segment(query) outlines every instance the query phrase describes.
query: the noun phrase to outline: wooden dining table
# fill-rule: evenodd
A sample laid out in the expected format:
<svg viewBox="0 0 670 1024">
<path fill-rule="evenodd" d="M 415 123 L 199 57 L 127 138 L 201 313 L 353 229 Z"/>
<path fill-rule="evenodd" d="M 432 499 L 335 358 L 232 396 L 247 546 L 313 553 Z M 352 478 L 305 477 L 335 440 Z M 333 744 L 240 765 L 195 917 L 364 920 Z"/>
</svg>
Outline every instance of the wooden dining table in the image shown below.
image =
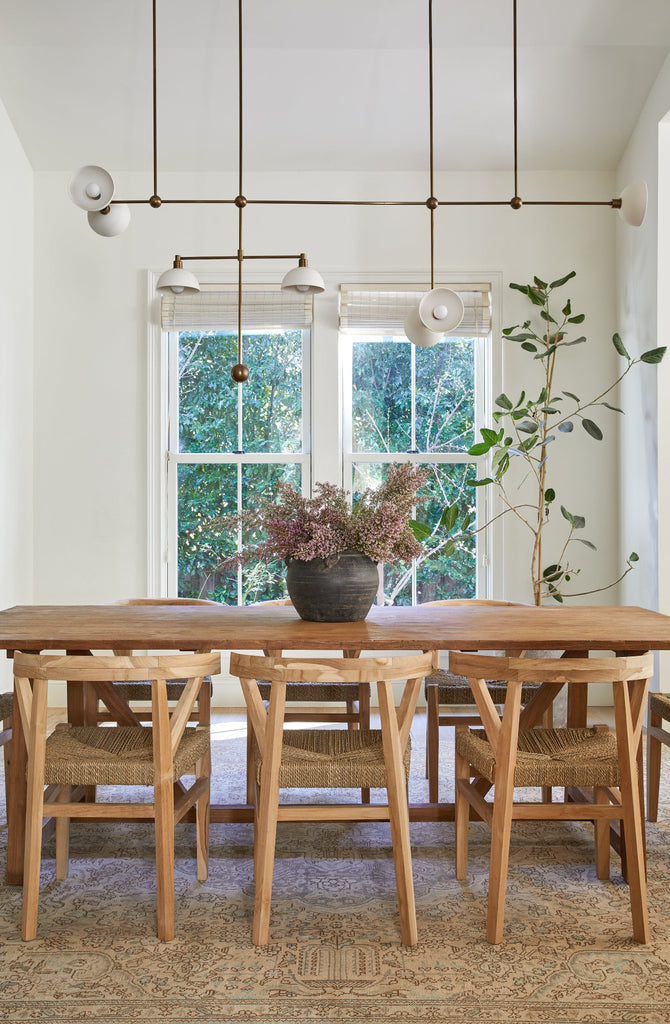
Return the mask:
<svg viewBox="0 0 670 1024">
<path fill-rule="evenodd" d="M 302 620 L 292 607 L 268 605 L 238 607 L 186 605 L 99 605 L 51 605 L 17 606 L 0 611 L 0 649 L 11 652 L 143 650 L 333 651 L 354 650 L 363 652 L 439 650 L 560 650 L 575 656 L 594 651 L 641 653 L 650 650 L 670 650 L 670 616 L 636 606 L 566 606 L 556 607 L 459 605 L 373 608 L 363 622 L 318 623 Z M 15 715 L 8 802 L 8 848 L 6 878 L 9 885 L 22 883 L 26 753 L 19 715 Z M 88 689 L 79 687 L 68 694 L 70 718 L 85 722 L 98 696 L 92 683 Z M 452 804 L 411 804 L 410 821 L 454 820 Z M 211 821 L 217 823 L 253 820 L 253 807 L 246 804 L 212 805 Z M 586 722 L 585 687 L 568 694 L 568 723 L 578 726 Z"/>
</svg>

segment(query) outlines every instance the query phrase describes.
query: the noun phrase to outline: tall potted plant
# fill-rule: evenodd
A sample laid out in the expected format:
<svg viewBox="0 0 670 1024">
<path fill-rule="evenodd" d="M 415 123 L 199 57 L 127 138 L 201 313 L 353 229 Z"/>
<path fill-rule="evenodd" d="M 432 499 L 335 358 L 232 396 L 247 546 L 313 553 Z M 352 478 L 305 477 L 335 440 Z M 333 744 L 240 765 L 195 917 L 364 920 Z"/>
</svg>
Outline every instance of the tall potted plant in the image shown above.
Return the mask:
<svg viewBox="0 0 670 1024">
<path fill-rule="evenodd" d="M 441 526 L 452 533 L 451 544 L 488 528 L 495 520 L 512 516 L 530 534 L 529 565 L 534 601 L 539 606 L 546 598 L 561 602 L 567 597 L 585 596 L 615 586 L 632 568 L 639 555 L 632 551 L 617 578 L 602 586 L 577 592 L 564 589 L 581 570 L 573 559 L 576 544 L 595 550 L 594 542 L 581 534 L 587 524 L 584 516 L 567 508 L 559 499 L 550 477 L 556 442 L 578 428 L 592 440 L 602 442 L 604 433 L 600 411 L 621 415 L 623 410 L 607 401 L 625 376 L 639 363 L 657 364 L 664 358 L 665 347 L 650 350 L 632 359 L 618 333 L 613 334 L 612 343 L 619 357 L 625 361 L 621 372 L 594 396 L 584 400 L 575 390 L 567 390 L 557 385 L 559 361 L 566 348 L 587 342 L 585 335 L 570 337 L 572 330 L 585 321 L 585 314 L 574 312 L 569 297 L 557 312 L 554 294 L 576 276 L 574 271 L 549 283 L 536 276 L 531 284 L 509 284 L 527 297 L 537 316 L 503 330 L 504 338 L 518 345 L 540 372 L 539 389 L 536 378 L 522 389 L 517 399 L 502 392 L 496 399 L 492 426 L 480 429 L 481 439 L 467 451 L 472 456 L 490 455 L 488 476 L 468 480 L 471 487 L 492 487 L 496 492 L 503 509 L 474 531 L 468 519 L 463 520 L 456 505 L 444 509 Z M 547 526 L 560 516 L 565 529 L 547 557 L 545 538 Z M 518 497 L 522 484 L 524 497 Z"/>
</svg>

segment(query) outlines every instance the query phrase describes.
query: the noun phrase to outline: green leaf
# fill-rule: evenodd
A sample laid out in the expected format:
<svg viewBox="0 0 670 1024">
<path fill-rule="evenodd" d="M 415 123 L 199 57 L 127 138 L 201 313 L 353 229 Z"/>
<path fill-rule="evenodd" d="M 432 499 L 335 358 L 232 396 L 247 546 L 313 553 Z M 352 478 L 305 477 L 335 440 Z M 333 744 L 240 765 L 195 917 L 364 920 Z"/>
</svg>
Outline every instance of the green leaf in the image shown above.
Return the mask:
<svg viewBox="0 0 670 1024">
<path fill-rule="evenodd" d="M 521 345 L 521 348 L 526 351 L 533 352 L 533 353 L 537 352 L 537 346 L 532 343 L 528 341 L 524 341 Z"/>
<path fill-rule="evenodd" d="M 550 283 L 549 288 L 552 289 L 560 287 L 564 285 L 568 281 L 576 276 L 576 271 L 572 271 L 562 278 L 556 280 Z"/>
<path fill-rule="evenodd" d="M 601 430 L 596 423 L 591 420 L 586 418 L 582 418 L 582 426 L 590 436 L 597 440 L 602 440 L 603 434 Z"/>
<path fill-rule="evenodd" d="M 640 356 L 640 361 L 650 364 L 656 364 L 661 362 L 666 352 L 666 347 L 655 348 L 644 353 Z"/>
<path fill-rule="evenodd" d="M 514 408 L 517 409 L 521 406 L 525 399 L 525 391 L 522 391 L 520 396 Z"/>
<path fill-rule="evenodd" d="M 538 429 L 538 424 L 531 420 L 524 420 L 517 425 L 517 429 L 525 433 L 535 433 Z"/>
<path fill-rule="evenodd" d="M 579 397 L 575 394 L 571 392 L 567 391 L 563 391 L 562 393 L 573 400 L 574 401 L 579 405 L 580 401 Z"/>
<path fill-rule="evenodd" d="M 432 530 L 425 524 L 415 520 L 411 519 L 408 521 L 408 525 L 414 536 L 418 541 L 422 541 L 431 536 Z"/>
<path fill-rule="evenodd" d="M 507 410 L 512 410 L 513 406 L 511 401 L 505 393 L 501 393 L 500 395 L 496 397 L 495 402 L 496 405 Z"/>
<path fill-rule="evenodd" d="M 469 447 L 467 454 L 475 456 L 479 456 L 487 454 L 492 446 L 490 443 L 484 442 L 475 443 L 470 449 Z"/>
<path fill-rule="evenodd" d="M 574 324 L 579 324 L 585 321 L 585 314 L 578 314 L 568 318 L 568 322 Z"/>
<path fill-rule="evenodd" d="M 578 515 L 574 515 L 573 518 L 574 529 L 584 529 L 586 521 L 585 517 Z"/>
<path fill-rule="evenodd" d="M 528 286 L 526 293 L 533 304 L 540 306 L 544 306 L 545 296 L 538 289 Z"/>
<path fill-rule="evenodd" d="M 461 527 L 461 532 L 465 532 L 469 527 L 473 520 L 474 516 L 472 512 L 468 512 L 463 521 Z"/>
<path fill-rule="evenodd" d="M 574 518 L 570 512 L 562 505 L 560 507 L 561 513 L 566 520 L 572 525 L 574 525 Z"/>
<path fill-rule="evenodd" d="M 585 343 L 587 340 L 585 336 L 581 336 L 576 339 L 567 341 L 560 342 L 565 346 L 571 346 L 579 344 Z"/>
<path fill-rule="evenodd" d="M 615 333 L 612 338 L 613 345 L 618 353 L 623 357 L 630 359 L 630 355 L 626 349 L 619 334 Z"/>
<path fill-rule="evenodd" d="M 516 283 L 510 283 L 509 285 L 510 289 L 514 289 L 519 291 L 525 294 L 528 294 L 529 286 L 527 285 L 523 285 Z"/>
<path fill-rule="evenodd" d="M 629 556 L 628 561 L 633 562 L 635 562 L 639 561 L 639 555 L 635 552 L 633 550 Z"/>
<path fill-rule="evenodd" d="M 547 567 L 543 571 L 543 578 L 546 583 L 554 583 L 561 579 L 564 574 L 560 565 L 552 565 Z"/>
<path fill-rule="evenodd" d="M 563 603 L 563 598 L 561 594 L 557 592 L 551 594 L 552 598 L 558 602 L 559 603 Z"/>
<path fill-rule="evenodd" d="M 470 479 L 466 480 L 466 485 L 472 487 L 478 487 L 487 485 L 495 482 L 493 478 L 490 477 L 479 480 L 474 480 Z"/>
<path fill-rule="evenodd" d="M 571 302 L 569 298 L 561 312 L 564 317 L 568 317 L 571 313 Z"/>
<path fill-rule="evenodd" d="M 455 550 L 455 545 L 452 539 L 447 541 L 447 542 L 441 550 L 441 554 L 447 557 L 451 556 Z"/>
<path fill-rule="evenodd" d="M 544 500 L 546 504 L 548 504 L 554 501 L 556 496 L 554 488 L 546 488 L 544 495 Z"/>
<path fill-rule="evenodd" d="M 489 428 L 481 428 L 480 433 L 483 439 L 491 444 L 494 444 L 501 440 L 502 440 L 503 430 L 499 432 L 494 431 Z"/>
<path fill-rule="evenodd" d="M 565 433 L 569 433 L 573 431 L 573 423 L 569 420 L 566 421 L 558 425 L 558 430 Z"/>
<path fill-rule="evenodd" d="M 534 275 L 534 282 L 537 287 L 542 289 L 546 289 L 547 287 L 547 283 L 543 281 L 538 277 Z"/>
<path fill-rule="evenodd" d="M 439 523 L 440 527 L 444 528 L 448 531 L 452 530 L 458 518 L 459 510 L 458 503 L 453 504 L 453 505 L 445 507 Z"/>
<path fill-rule="evenodd" d="M 597 550 L 597 547 L 591 542 L 585 539 L 577 537 L 578 538 L 573 538 L 589 548 L 593 550 Z"/>
<path fill-rule="evenodd" d="M 556 324 L 557 322 L 554 317 L 547 311 L 543 309 L 540 314 L 541 318 L 548 322 Z"/>
<path fill-rule="evenodd" d="M 621 408 L 613 406 L 607 402 L 604 401 L 599 404 L 601 404 L 612 411 L 618 412 L 619 413 L 624 414 L 624 412 Z"/>
</svg>

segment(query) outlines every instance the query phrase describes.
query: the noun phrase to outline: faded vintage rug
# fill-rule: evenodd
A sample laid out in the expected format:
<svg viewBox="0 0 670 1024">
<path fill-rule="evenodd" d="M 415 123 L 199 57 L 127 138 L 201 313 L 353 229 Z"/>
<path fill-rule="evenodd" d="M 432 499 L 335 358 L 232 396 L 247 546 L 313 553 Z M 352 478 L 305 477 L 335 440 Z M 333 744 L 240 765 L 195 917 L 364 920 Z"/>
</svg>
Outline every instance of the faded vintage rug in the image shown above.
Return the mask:
<svg viewBox="0 0 670 1024">
<path fill-rule="evenodd" d="M 19 939 L 20 889 L 0 887 L 0 1020 L 9 1024 L 93 1022 L 97 1024 L 305 1024 L 311 1022 L 402 1024 L 569 1024 L 670 1023 L 670 801 L 666 795 L 661 822 L 648 828 L 651 944 L 642 948 L 632 940 L 627 890 L 614 858 L 611 883 L 596 880 L 589 826 L 567 823 L 528 823 L 514 827 L 504 944 L 493 948 L 484 941 L 488 840 L 484 825 L 473 824 L 468 881 L 455 881 L 452 824 L 413 824 L 412 831 L 420 944 L 410 950 L 400 946 L 389 830 L 385 823 L 280 825 L 270 944 L 258 950 L 250 942 L 253 895 L 251 826 L 216 826 L 212 829 L 210 878 L 205 884 L 196 883 L 191 826 L 177 827 L 177 940 L 164 945 L 155 938 L 152 832 L 148 825 L 83 825 L 73 828 L 70 879 L 56 883 L 53 844 L 45 845 L 38 939 L 26 944 Z M 216 727 L 214 800 L 242 800 L 244 740 L 240 723 L 223 718 Z M 422 717 L 416 718 L 411 798 L 424 799 Z M 445 750 L 442 791 L 448 797 L 452 760 Z M 670 788 L 670 762 L 665 762 L 665 789 Z"/>
</svg>

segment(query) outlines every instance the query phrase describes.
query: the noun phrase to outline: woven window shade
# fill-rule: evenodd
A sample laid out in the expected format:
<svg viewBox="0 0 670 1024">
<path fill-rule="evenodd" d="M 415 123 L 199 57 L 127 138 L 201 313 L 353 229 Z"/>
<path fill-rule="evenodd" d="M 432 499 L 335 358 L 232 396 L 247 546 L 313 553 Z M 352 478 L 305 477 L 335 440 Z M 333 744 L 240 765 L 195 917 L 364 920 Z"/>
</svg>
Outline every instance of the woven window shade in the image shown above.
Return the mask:
<svg viewBox="0 0 670 1024">
<path fill-rule="evenodd" d="M 404 335 L 404 320 L 409 311 L 418 303 L 420 298 L 428 289 L 422 286 L 402 286 L 391 290 L 388 286 L 360 285 L 344 285 L 340 285 L 340 330 L 344 333 L 370 335 Z M 449 333 L 453 336 L 467 337 L 488 335 L 491 329 L 491 295 L 490 284 L 460 284 L 448 283 L 440 286 L 453 289 L 463 301 L 465 310 L 463 319 L 457 328 Z"/>
<path fill-rule="evenodd" d="M 161 304 L 161 328 L 167 331 L 209 330 L 236 330 L 238 322 L 237 290 L 204 290 L 196 293 L 163 294 Z M 242 290 L 242 330 L 281 328 L 304 328 L 312 325 L 312 296 L 276 290 Z"/>
</svg>

